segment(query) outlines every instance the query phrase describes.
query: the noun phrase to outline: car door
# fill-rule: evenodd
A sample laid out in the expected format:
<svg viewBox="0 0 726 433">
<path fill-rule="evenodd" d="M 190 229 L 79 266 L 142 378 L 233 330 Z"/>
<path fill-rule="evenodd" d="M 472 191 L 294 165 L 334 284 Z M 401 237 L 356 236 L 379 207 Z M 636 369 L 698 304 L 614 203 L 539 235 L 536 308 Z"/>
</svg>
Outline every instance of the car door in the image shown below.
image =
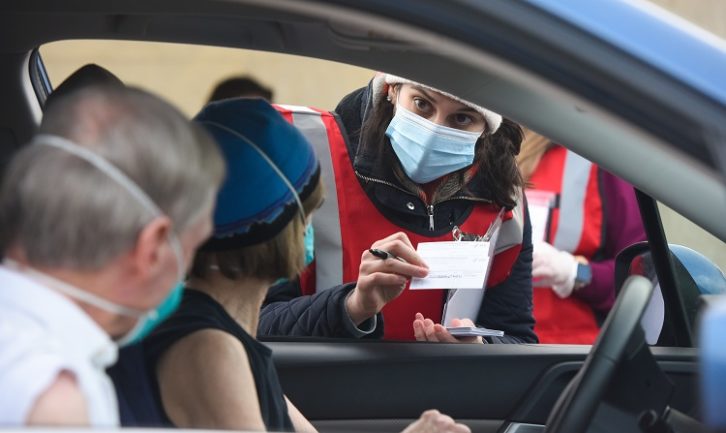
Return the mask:
<svg viewBox="0 0 726 433">
<path fill-rule="evenodd" d="M 75 27 L 60 27 L 38 37 L 6 42 L 6 77 L 28 65 L 26 59 L 12 50 L 33 47 L 53 38 L 98 37 L 168 40 L 269 49 L 339 60 L 399 73 L 459 93 L 469 85 L 482 82 L 496 84 L 473 92 L 475 98 L 489 97 L 494 107 L 540 129 L 560 141 L 573 143 L 575 149 L 687 214 L 723 238 L 723 232 L 712 216 L 724 207 L 715 200 L 699 201 L 718 196 L 710 176 L 718 169 L 708 144 L 695 130 L 706 130 L 724 120 L 724 103 L 666 73 L 544 9 L 526 2 L 354 2 L 341 0 L 324 2 L 187 2 L 115 5 L 111 15 L 95 2 L 77 2 L 73 14 L 36 1 L 32 12 L 26 5 L 10 4 L 2 20 L 5 34 L 17 38 L 20 27 L 37 28 L 62 16 Z M 544 424 L 558 397 L 586 360 L 590 346 L 546 345 L 463 345 L 367 341 L 277 340 L 267 340 L 273 349 L 285 393 L 323 431 L 397 431 L 425 410 L 433 407 L 469 424 L 474 431 L 493 432 L 507 428 L 510 423 Z M 657 212 L 645 211 L 643 216 L 654 255 L 661 257 L 658 272 L 675 313 L 669 317 L 683 336 L 668 346 L 652 348 L 651 352 L 676 389 L 670 405 L 688 414 L 696 414 L 697 350 L 692 347 L 692 332 L 683 329 L 676 283 L 672 281 Z M 329 31 L 336 44 L 317 48 L 313 36 L 275 46 L 249 38 L 236 39 L 230 23 L 241 26 L 262 18 Z M 644 160 L 639 145 L 658 142 L 647 149 L 665 171 L 684 159 L 695 166 L 674 193 L 652 176 L 655 169 L 637 170 Z M 19 138 L 28 137 L 32 122 L 28 102 L 18 102 L 20 120 L 11 122 Z M 614 153 L 632 147 L 635 162 L 624 161 L 599 147 L 605 134 L 612 138 Z M 674 116 L 695 127 L 682 132 L 671 125 Z M 651 209 L 648 194 L 642 193 L 640 209 Z M 447 82 L 440 77 L 443 69 L 458 78 Z M 6 102 L 23 101 L 17 88 Z M 696 204 L 703 206 L 703 215 L 692 211 Z M 418 46 L 405 42 L 416 36 Z M 432 62 L 439 66 L 427 69 L 421 67 Z M 224 26 L 215 27 L 225 13 Z M 645 132 L 656 138 L 637 138 Z"/>
</svg>

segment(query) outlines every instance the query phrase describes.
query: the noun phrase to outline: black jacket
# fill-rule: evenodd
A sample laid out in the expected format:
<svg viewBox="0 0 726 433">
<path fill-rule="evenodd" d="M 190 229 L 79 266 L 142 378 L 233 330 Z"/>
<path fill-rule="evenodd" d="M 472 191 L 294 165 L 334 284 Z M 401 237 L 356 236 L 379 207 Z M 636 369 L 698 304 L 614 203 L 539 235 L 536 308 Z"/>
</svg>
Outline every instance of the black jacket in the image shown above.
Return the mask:
<svg viewBox="0 0 726 433">
<path fill-rule="evenodd" d="M 352 283 L 334 287 L 312 295 L 302 296 L 300 285 L 296 282 L 285 282 L 273 286 L 269 291 L 261 312 L 258 330 L 258 336 L 303 336 L 348 338 L 361 336 L 355 334 L 353 324 L 347 316 L 344 303 L 347 295 L 354 287 Z M 364 336 L 368 338 L 380 338 L 383 334 L 383 321 L 382 314 L 377 314 L 374 331 Z M 364 329 L 370 328 L 373 324 L 368 321 L 360 326 Z"/>
<path fill-rule="evenodd" d="M 453 226 L 461 224 L 470 214 L 475 204 L 488 201 L 489 193 L 484 182 L 476 182 L 476 177 L 452 198 L 436 204 L 434 214 L 435 230 L 430 230 L 430 216 L 426 205 L 416 194 L 404 192 L 405 188 L 393 174 L 378 171 L 379 164 L 359 150 L 359 132 L 371 100 L 370 86 L 355 91 L 344 98 L 336 109 L 348 137 L 347 144 L 357 176 L 368 196 L 377 208 L 393 223 L 419 234 L 430 236 L 439 236 L 451 231 Z M 342 306 L 345 296 L 338 294 L 352 289 L 352 285 L 341 286 L 310 296 L 298 297 L 301 289 L 295 284 L 289 284 L 272 289 L 262 311 L 260 327 L 260 335 L 288 335 L 351 336 L 342 325 L 345 312 Z M 525 219 L 522 249 L 506 281 L 487 290 L 476 323 L 487 328 L 504 330 L 505 334 L 503 338 L 491 338 L 490 342 L 515 343 L 537 343 L 537 338 L 533 331 L 531 266 L 532 259 L 531 227 L 527 213 Z M 375 335 L 382 335 L 382 319 L 380 315 Z M 415 209 L 410 209 L 410 203 L 416 203 Z"/>
</svg>

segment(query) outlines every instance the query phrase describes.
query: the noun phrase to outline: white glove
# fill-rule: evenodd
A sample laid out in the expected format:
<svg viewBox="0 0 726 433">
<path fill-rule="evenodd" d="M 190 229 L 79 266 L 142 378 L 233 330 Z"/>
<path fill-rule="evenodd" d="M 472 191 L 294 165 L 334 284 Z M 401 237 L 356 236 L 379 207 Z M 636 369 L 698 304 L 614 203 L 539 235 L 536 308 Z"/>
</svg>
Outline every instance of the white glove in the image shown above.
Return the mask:
<svg viewBox="0 0 726 433">
<path fill-rule="evenodd" d="M 572 254 L 565 251 L 560 251 L 548 243 L 544 242 L 538 242 L 534 244 L 532 272 L 534 286 L 539 287 L 551 287 L 554 292 L 561 298 L 566 298 L 570 296 L 574 288 L 578 263 Z"/>
</svg>

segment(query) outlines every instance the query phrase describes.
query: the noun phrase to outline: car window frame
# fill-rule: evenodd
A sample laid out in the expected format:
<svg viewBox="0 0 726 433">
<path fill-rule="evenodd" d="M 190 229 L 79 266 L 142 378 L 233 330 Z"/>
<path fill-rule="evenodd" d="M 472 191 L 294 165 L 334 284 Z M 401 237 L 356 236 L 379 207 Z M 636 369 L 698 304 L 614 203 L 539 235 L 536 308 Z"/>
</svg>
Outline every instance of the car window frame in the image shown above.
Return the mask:
<svg viewBox="0 0 726 433">
<path fill-rule="evenodd" d="M 657 200 L 635 187 L 636 196 L 642 219 L 654 261 L 654 265 L 663 293 L 666 311 L 664 319 L 664 329 L 668 328 L 673 340 L 661 344 L 670 347 L 693 347 L 693 330 L 687 317 L 682 296 L 678 289 L 667 241 L 660 217 Z M 29 65 L 31 81 L 41 107 L 52 90 L 49 77 L 40 53 L 40 47 L 36 47 L 32 52 Z M 270 341 L 300 341 L 297 337 L 293 339 L 286 337 L 273 337 Z M 311 336 L 302 340 L 319 341 L 332 341 Z"/>
<path fill-rule="evenodd" d="M 665 308 L 664 322 L 663 327 L 667 334 L 672 337 L 674 341 L 666 341 L 661 344 L 671 347 L 693 347 L 694 334 L 686 312 L 682 295 L 677 285 L 670 251 L 658 208 L 657 201 L 639 189 L 635 188 L 636 197 L 647 238 L 655 270 L 664 300 Z"/>
</svg>

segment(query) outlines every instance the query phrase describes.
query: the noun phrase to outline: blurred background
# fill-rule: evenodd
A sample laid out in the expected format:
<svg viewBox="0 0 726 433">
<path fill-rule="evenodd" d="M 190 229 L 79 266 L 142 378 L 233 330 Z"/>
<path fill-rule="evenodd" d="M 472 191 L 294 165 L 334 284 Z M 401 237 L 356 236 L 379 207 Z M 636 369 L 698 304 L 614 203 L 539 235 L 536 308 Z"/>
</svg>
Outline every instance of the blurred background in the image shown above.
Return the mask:
<svg viewBox="0 0 726 433">
<path fill-rule="evenodd" d="M 108 69 L 120 77 L 126 83 L 152 90 L 176 104 L 181 110 L 191 117 L 205 104 L 216 84 L 230 77 L 249 76 L 273 92 L 273 102 L 313 106 L 332 111 L 341 98 L 353 90 L 366 85 L 375 72 L 370 70 L 337 63 L 294 56 L 235 49 L 159 43 L 115 41 L 63 41 L 41 46 L 41 54 L 54 87 L 76 69 L 87 63 L 95 63 Z M 717 263 L 722 270 L 726 269 L 726 244 L 705 232 L 665 206 L 661 206 L 661 216 L 669 241 L 697 249 Z M 726 40 L 726 0 L 655 0 L 653 3 L 670 11 Z"/>
</svg>

